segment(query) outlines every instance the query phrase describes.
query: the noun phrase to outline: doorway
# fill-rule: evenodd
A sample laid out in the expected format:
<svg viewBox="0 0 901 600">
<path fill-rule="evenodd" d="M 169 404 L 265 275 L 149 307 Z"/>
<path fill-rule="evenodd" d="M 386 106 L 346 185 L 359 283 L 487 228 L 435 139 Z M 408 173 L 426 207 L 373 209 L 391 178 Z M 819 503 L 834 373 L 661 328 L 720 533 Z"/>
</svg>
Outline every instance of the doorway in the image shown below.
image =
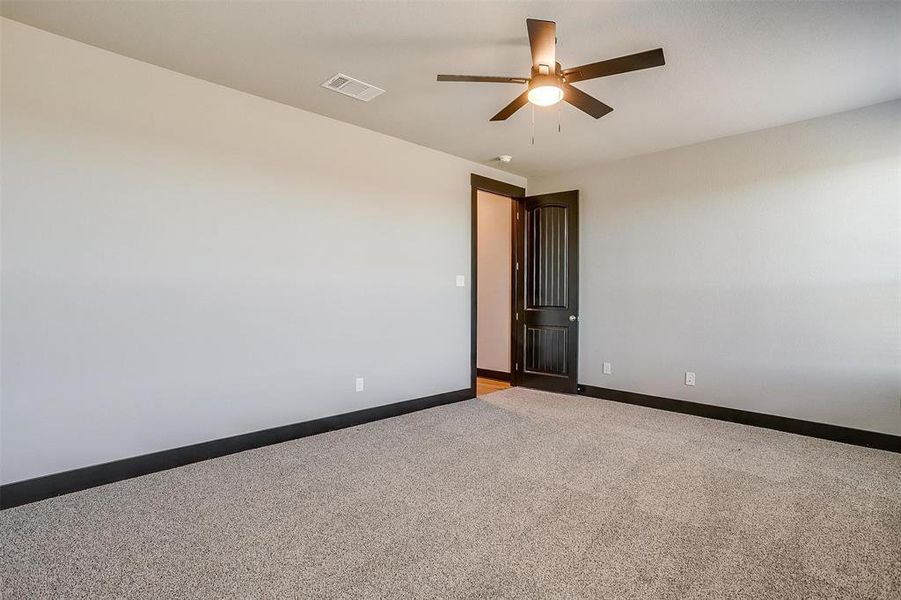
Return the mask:
<svg viewBox="0 0 901 600">
<path fill-rule="evenodd" d="M 479 396 L 510 386 L 512 365 L 511 354 L 512 289 L 513 279 L 511 268 L 513 257 L 513 198 L 481 190 L 477 190 L 477 264 L 477 392 Z"/>
<path fill-rule="evenodd" d="M 473 359 L 475 394 L 480 396 L 512 386 L 513 287 L 515 283 L 514 264 L 514 249 L 516 199 L 524 196 L 524 189 L 497 181 L 472 175 L 473 272 L 471 278 L 472 283 Z"/>
<path fill-rule="evenodd" d="M 471 389 L 475 396 L 516 385 L 557 392 L 576 393 L 578 385 L 578 191 L 528 196 L 523 188 L 472 174 L 472 201 Z"/>
</svg>

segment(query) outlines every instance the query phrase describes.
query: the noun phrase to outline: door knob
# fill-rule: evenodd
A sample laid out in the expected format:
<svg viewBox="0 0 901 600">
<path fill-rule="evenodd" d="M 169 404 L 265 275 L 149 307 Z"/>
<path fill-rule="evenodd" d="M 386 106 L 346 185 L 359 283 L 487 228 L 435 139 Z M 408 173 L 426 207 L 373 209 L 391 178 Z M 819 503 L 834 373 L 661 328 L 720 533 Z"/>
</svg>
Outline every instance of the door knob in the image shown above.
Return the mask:
<svg viewBox="0 0 901 600">
<path fill-rule="evenodd" d="M 578 317 L 574 315 L 570 315 L 569 317 L 569 321 L 574 322 L 578 319 Z"/>
</svg>

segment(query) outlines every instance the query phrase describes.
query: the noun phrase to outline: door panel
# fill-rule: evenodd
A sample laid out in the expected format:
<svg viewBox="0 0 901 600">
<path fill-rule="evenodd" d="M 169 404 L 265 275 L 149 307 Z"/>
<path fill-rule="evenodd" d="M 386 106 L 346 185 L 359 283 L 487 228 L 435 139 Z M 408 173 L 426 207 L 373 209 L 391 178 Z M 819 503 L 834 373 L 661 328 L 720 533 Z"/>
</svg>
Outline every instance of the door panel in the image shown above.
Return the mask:
<svg viewBox="0 0 901 600">
<path fill-rule="evenodd" d="M 525 325 L 526 347 L 528 351 L 525 356 L 525 369 L 527 373 L 557 376 L 567 376 L 567 358 L 566 354 L 567 328 L 563 327 L 537 327 Z"/>
<path fill-rule="evenodd" d="M 527 242 L 527 253 L 526 288 L 528 292 L 526 303 L 526 309 L 567 308 L 567 275 L 564 267 L 567 261 L 566 234 L 567 207 L 551 205 L 538 207 L 530 211 L 526 209 Z"/>
<path fill-rule="evenodd" d="M 514 341 L 515 349 L 514 380 L 519 385 L 552 391 L 575 393 L 577 386 L 578 317 L 578 191 L 572 191 L 521 198 L 519 203 L 521 212 L 518 216 L 516 242 L 517 259 L 516 311 L 514 322 L 518 332 Z"/>
</svg>

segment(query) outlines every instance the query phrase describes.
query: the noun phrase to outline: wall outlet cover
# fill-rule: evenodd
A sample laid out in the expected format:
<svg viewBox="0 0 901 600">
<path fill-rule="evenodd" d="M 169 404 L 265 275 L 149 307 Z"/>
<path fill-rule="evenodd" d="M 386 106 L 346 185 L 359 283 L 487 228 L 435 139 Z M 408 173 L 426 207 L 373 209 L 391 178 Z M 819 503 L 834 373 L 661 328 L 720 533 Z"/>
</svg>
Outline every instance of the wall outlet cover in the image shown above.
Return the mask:
<svg viewBox="0 0 901 600">
<path fill-rule="evenodd" d="M 695 377 L 695 372 L 687 371 L 685 373 L 685 385 L 692 386 L 696 385 L 695 384 L 696 376 Z"/>
<path fill-rule="evenodd" d="M 362 377 L 357 377 L 355 381 L 355 388 L 356 392 L 362 392 L 364 389 L 364 378 Z"/>
<path fill-rule="evenodd" d="M 465 287 L 465 276 L 463 275 L 457 275 L 456 278 L 456 287 Z"/>
<path fill-rule="evenodd" d="M 610 375 L 612 372 L 612 367 L 611 363 L 607 362 L 603 362 L 603 374 Z"/>
</svg>

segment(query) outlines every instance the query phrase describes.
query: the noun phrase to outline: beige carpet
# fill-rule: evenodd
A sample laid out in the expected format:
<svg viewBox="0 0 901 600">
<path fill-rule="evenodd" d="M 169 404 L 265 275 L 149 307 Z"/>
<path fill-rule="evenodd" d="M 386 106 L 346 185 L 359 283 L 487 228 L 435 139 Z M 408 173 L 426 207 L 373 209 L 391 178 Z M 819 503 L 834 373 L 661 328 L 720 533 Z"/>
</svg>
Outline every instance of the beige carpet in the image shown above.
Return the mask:
<svg viewBox="0 0 901 600">
<path fill-rule="evenodd" d="M 513 388 L 465 402 L 192 465 L 0 512 L 2 598 L 425 598 L 787 598 L 901 598 L 901 455 L 616 403 Z"/>
</svg>

